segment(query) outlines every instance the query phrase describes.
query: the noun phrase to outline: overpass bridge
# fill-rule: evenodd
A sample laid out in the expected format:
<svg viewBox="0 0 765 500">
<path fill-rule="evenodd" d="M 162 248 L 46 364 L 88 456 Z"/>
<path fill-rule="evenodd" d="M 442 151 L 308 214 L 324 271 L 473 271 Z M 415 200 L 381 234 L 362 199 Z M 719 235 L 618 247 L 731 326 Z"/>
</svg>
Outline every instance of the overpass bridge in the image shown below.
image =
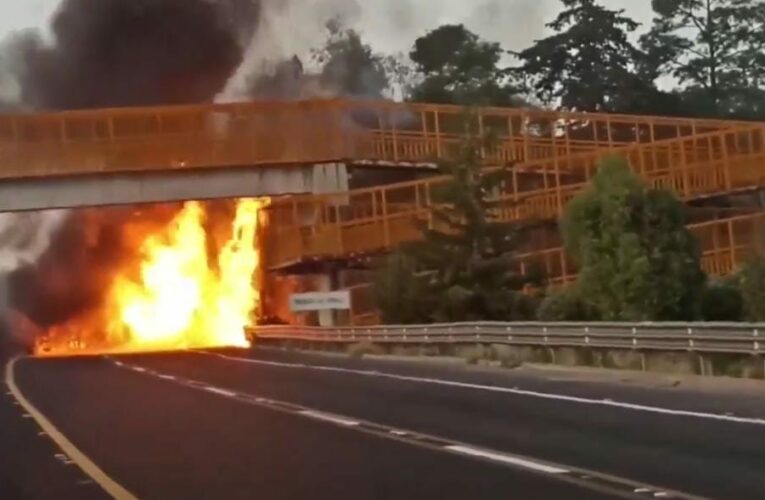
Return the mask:
<svg viewBox="0 0 765 500">
<path fill-rule="evenodd" d="M 671 189 L 691 204 L 762 188 L 765 181 L 765 125 L 728 121 L 540 111 L 527 109 L 483 108 L 469 111 L 453 106 L 336 99 L 311 101 L 208 104 L 189 106 L 93 110 L 43 114 L 0 115 L 0 211 L 11 211 L 272 195 L 265 260 L 270 270 L 288 274 L 323 273 L 319 289 L 351 288 L 355 297 L 352 323 L 372 319 L 368 289 L 361 279 L 338 279 L 326 275 L 354 266 L 354 262 L 417 239 L 419 223 L 432 224 L 433 191 L 445 180 L 432 172 L 439 161 L 456 158 L 468 122 L 478 133 L 490 132 L 497 140 L 481 152 L 486 168 L 514 162 L 499 198 L 507 203 L 497 216 L 504 220 L 556 220 L 569 200 L 588 184 L 604 154 L 619 153 L 653 186 Z M 729 274 L 756 246 L 753 238 L 763 215 L 754 211 L 737 217 L 698 221 L 691 229 L 701 237 L 706 270 L 714 274 Z M 534 242 L 518 266 L 541 265 L 552 284 L 570 282 L 577 272 L 554 237 Z"/>
<path fill-rule="evenodd" d="M 357 185 L 374 185 L 398 178 L 414 179 L 416 171 L 432 169 L 435 161 L 451 158 L 459 145 L 464 123 L 464 110 L 460 107 L 347 100 L 319 100 L 315 101 L 261 102 L 165 107 L 104 109 L 42 114 L 0 115 L 0 211 L 10 211 L 267 195 L 344 192 Z M 487 165 L 521 161 L 533 168 L 551 168 L 550 159 L 561 173 L 569 167 L 562 159 L 588 152 L 724 130 L 736 124 L 706 120 L 678 120 L 629 116 L 554 113 L 520 109 L 486 108 L 474 113 L 477 130 L 490 130 L 498 136 L 497 146 L 484 153 Z M 364 172 L 374 169 L 400 172 L 398 176 L 365 176 Z"/>
</svg>

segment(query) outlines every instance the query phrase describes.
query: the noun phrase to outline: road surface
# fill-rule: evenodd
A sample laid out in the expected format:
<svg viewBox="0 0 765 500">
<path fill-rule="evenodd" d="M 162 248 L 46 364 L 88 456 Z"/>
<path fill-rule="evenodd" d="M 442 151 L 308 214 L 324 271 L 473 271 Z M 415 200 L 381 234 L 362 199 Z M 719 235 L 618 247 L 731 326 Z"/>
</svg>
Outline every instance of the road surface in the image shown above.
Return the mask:
<svg viewBox="0 0 765 500">
<path fill-rule="evenodd" d="M 3 391 L 0 406 L 0 499 L 108 498 L 109 483 L 137 499 L 256 498 L 274 499 L 329 498 L 379 499 L 424 498 L 759 498 L 765 497 L 765 392 L 728 393 L 669 387 L 644 387 L 499 370 L 471 369 L 444 364 L 355 359 L 274 351 L 226 351 L 67 359 L 21 359 L 13 365 L 13 387 Z M 63 449 L 54 440 L 59 433 L 75 450 Z M 40 428 L 39 417 L 45 418 L 54 430 Z M 20 394 L 33 411 L 17 401 Z M 83 467 L 77 452 L 91 465 Z"/>
</svg>

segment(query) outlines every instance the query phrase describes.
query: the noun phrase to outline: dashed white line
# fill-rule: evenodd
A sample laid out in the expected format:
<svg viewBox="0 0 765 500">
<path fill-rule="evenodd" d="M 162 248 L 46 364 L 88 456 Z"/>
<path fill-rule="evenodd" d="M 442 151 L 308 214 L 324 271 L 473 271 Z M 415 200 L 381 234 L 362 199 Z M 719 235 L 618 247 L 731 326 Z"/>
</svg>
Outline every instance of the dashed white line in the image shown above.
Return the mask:
<svg viewBox="0 0 765 500">
<path fill-rule="evenodd" d="M 340 425 L 347 426 L 357 426 L 361 422 L 354 420 L 350 419 L 339 416 L 311 410 L 304 410 L 297 413 L 308 417 L 333 423 Z"/>
<path fill-rule="evenodd" d="M 142 373 L 147 371 L 145 368 L 136 366 L 132 366 L 131 368 L 135 371 L 137 372 L 141 372 Z"/>
<path fill-rule="evenodd" d="M 653 496 L 659 498 L 669 497 L 669 494 L 665 492 L 655 492 Z"/>
<path fill-rule="evenodd" d="M 195 353 L 218 357 L 236 362 L 293 369 L 303 369 L 341 373 L 347 373 L 365 376 L 383 378 L 420 383 L 509 394 L 581 404 L 609 407 L 642 412 L 674 416 L 689 417 L 735 423 L 749 424 L 765 426 L 765 418 L 738 417 L 729 415 L 683 410 L 679 410 L 661 407 L 623 402 L 607 399 L 593 399 L 561 394 L 540 392 L 500 386 L 486 385 L 449 380 L 401 375 L 391 373 L 326 366 L 319 366 L 268 361 L 232 356 L 204 351 L 191 351 Z"/>
<path fill-rule="evenodd" d="M 465 444 L 460 444 L 454 441 L 450 444 L 445 440 L 434 438 L 445 442 L 439 445 L 430 447 L 473 458 L 476 458 L 547 474 L 560 475 L 564 477 L 572 473 L 576 469 L 570 469 L 509 454 L 503 452 L 484 449 Z M 309 409 L 295 405 L 289 405 L 293 408 L 285 408 L 285 404 L 277 406 L 279 402 L 260 397 L 248 397 L 247 400 L 270 406 L 273 409 L 284 412 L 324 421 L 341 426 L 362 429 L 371 424 L 340 415 Z M 182 385 L 228 397 L 241 399 L 247 395 L 207 385 L 201 382 L 170 377 Z M 414 437 L 408 441 L 416 445 L 415 440 L 427 438 L 427 436 L 397 429 L 388 428 L 387 433 L 401 438 Z M 635 492 L 641 491 L 650 492 L 659 491 L 660 495 L 653 495 L 657 497 L 664 497 L 671 496 L 666 492 L 662 492 L 657 488 L 637 488 Z M 163 378 L 163 374 L 149 370 L 145 371 L 151 375 Z M 590 475 L 582 475 L 578 478 L 589 479 Z M 129 365 L 124 365 L 128 368 L 135 368 Z"/>
<path fill-rule="evenodd" d="M 227 397 L 235 397 L 238 393 L 230 391 L 224 389 L 216 388 L 217 387 L 208 386 L 203 388 L 208 392 Z"/>
<path fill-rule="evenodd" d="M 446 449 L 458 453 L 474 457 L 481 458 L 497 462 L 516 466 L 540 472 L 552 474 L 564 474 L 570 472 L 568 470 L 512 456 L 507 454 L 494 452 L 461 445 L 452 445 L 444 447 Z"/>
<path fill-rule="evenodd" d="M 651 492 L 651 490 L 647 488 L 635 488 L 633 491 L 636 493 L 646 493 Z"/>
<path fill-rule="evenodd" d="M 172 381 L 176 380 L 176 377 L 171 375 L 159 374 L 157 376 L 162 379 L 166 380 L 170 380 Z"/>
</svg>

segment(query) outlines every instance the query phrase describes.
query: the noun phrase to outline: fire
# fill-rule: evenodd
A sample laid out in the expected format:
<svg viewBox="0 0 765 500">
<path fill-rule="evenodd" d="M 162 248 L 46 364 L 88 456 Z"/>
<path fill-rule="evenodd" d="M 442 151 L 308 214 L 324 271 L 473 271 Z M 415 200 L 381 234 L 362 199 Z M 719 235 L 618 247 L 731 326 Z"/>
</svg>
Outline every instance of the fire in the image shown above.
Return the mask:
<svg viewBox="0 0 765 500">
<path fill-rule="evenodd" d="M 260 255 L 257 237 L 265 200 L 246 199 L 238 202 L 229 237 L 217 254 L 217 261 L 209 257 L 211 244 L 205 229 L 206 212 L 199 202 L 188 202 L 164 230 L 148 235 L 140 246 L 141 262 L 137 273 L 126 269 L 116 273 L 101 311 L 53 330 L 38 347 L 38 354 L 58 354 L 76 352 L 125 352 L 167 350 L 221 346 L 248 346 L 246 327 L 250 325 L 260 303 L 260 293 L 255 279 L 260 268 Z"/>
</svg>

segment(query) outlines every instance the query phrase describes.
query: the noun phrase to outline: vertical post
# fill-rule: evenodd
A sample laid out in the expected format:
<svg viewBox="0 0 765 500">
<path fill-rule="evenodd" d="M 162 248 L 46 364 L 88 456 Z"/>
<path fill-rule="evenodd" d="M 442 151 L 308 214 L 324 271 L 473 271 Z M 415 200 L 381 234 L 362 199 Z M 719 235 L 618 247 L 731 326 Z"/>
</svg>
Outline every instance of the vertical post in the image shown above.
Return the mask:
<svg viewBox="0 0 765 500">
<path fill-rule="evenodd" d="M 510 148 L 510 155 L 509 161 L 522 161 L 523 159 L 516 157 L 515 152 L 516 151 L 515 144 L 515 140 L 514 129 L 512 119 L 513 116 L 511 111 L 508 115 L 508 139 L 507 143 L 509 144 Z"/>
<path fill-rule="evenodd" d="M 390 227 L 388 215 L 387 198 L 387 192 L 386 188 L 382 188 L 381 193 L 382 213 L 383 221 L 384 239 L 385 247 L 388 248 L 391 246 L 391 242 Z"/>
<path fill-rule="evenodd" d="M 609 151 L 613 150 L 614 149 L 614 145 L 612 133 L 611 119 L 610 115 L 607 115 L 606 121 L 607 131 L 608 145 Z"/>
<path fill-rule="evenodd" d="M 513 167 L 512 170 L 513 194 L 513 208 L 516 215 L 516 219 L 520 219 L 521 217 L 519 203 L 518 177 L 517 168 Z"/>
<path fill-rule="evenodd" d="M 572 154 L 570 140 L 570 136 L 569 132 L 568 123 L 565 119 L 564 122 L 564 136 L 565 140 L 566 156 L 571 156 Z"/>
<path fill-rule="evenodd" d="M 428 215 L 428 228 L 432 230 L 434 228 L 432 208 L 431 205 L 431 191 L 430 189 L 431 185 L 430 181 L 424 184 L 425 188 L 426 207 Z"/>
<path fill-rule="evenodd" d="M 725 188 L 727 190 L 732 190 L 732 178 L 731 173 L 732 167 L 730 162 L 730 158 L 728 146 L 728 138 L 726 132 L 720 132 L 718 136 L 721 141 L 722 152 L 723 162 L 723 169 Z"/>
<path fill-rule="evenodd" d="M 735 241 L 735 236 L 733 224 L 733 221 L 729 220 L 727 223 L 728 229 L 728 233 L 730 244 L 731 254 L 731 258 L 732 270 L 735 270 L 738 266 L 737 251 Z"/>
<path fill-rule="evenodd" d="M 428 131 L 427 117 L 427 113 L 424 109 L 420 113 L 420 117 L 422 125 L 422 129 L 423 139 L 425 146 L 424 150 L 426 151 L 425 157 L 429 158 L 431 154 L 430 143 L 430 139 Z"/>
<path fill-rule="evenodd" d="M 303 241 L 301 237 L 299 214 L 297 199 L 293 197 L 291 202 L 293 219 L 294 236 L 293 237 L 297 244 L 296 247 L 296 255 L 294 256 L 295 260 L 299 260 L 303 255 Z"/>
<path fill-rule="evenodd" d="M 528 162 L 531 160 L 530 149 L 529 137 L 528 122 L 528 114 L 525 110 L 521 115 L 521 132 L 523 135 L 523 139 L 524 161 Z"/>
<path fill-rule="evenodd" d="M 683 188 L 681 193 L 683 198 L 687 199 L 690 195 L 690 191 L 688 169 L 688 158 L 687 160 L 685 141 L 684 139 L 680 138 L 680 127 L 678 124 L 677 128 L 678 138 L 678 143 L 680 147 L 680 155 L 683 178 Z M 673 179 L 674 177 L 674 172 L 671 172 Z M 675 168 L 669 167 L 673 170 Z M 691 139 L 695 141 L 695 138 Z"/>
<path fill-rule="evenodd" d="M 434 119 L 435 123 L 434 123 L 436 138 L 436 153 L 438 159 L 443 159 L 443 155 L 441 138 L 440 119 L 440 115 L 439 110 L 437 107 L 434 112 Z"/>
<path fill-rule="evenodd" d="M 336 242 L 338 246 L 336 255 L 341 255 L 345 254 L 344 243 L 341 219 L 340 204 L 335 201 L 334 205 L 336 232 Z"/>
</svg>

